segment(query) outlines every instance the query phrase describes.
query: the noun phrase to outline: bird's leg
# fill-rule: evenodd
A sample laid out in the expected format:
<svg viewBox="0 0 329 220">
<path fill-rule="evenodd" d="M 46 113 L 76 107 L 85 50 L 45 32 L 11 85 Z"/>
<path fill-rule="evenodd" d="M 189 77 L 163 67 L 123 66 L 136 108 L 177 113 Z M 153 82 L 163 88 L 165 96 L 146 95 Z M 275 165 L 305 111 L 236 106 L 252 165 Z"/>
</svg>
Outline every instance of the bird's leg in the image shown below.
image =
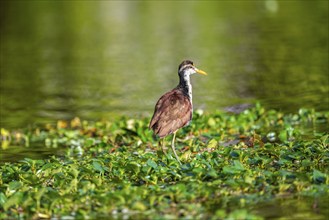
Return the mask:
<svg viewBox="0 0 329 220">
<path fill-rule="evenodd" d="M 165 143 L 165 139 L 164 137 L 161 141 L 161 145 L 162 151 L 166 156 L 165 145 L 164 147 Z"/>
<path fill-rule="evenodd" d="M 182 165 L 176 153 L 175 149 L 175 145 L 174 144 L 175 140 L 176 132 L 173 133 L 172 146 L 171 144 L 172 148 L 172 149 L 174 153 L 176 158 L 180 165 Z"/>
</svg>

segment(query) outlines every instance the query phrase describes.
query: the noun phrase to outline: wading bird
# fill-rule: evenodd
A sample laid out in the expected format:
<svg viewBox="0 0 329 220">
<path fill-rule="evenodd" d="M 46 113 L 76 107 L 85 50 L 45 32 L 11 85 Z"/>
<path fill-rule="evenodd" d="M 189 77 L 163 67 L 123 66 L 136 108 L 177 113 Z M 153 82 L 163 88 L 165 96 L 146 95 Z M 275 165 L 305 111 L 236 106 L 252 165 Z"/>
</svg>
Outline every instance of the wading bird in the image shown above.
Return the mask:
<svg viewBox="0 0 329 220">
<path fill-rule="evenodd" d="M 160 136 L 158 137 L 163 138 L 173 133 L 173 137 L 171 146 L 177 160 L 180 164 L 180 161 L 176 153 L 174 143 L 177 130 L 188 125 L 192 119 L 193 106 L 192 105 L 192 86 L 190 82 L 190 75 L 197 73 L 207 75 L 204 71 L 197 69 L 190 60 L 184 60 L 179 66 L 178 71 L 179 79 L 179 83 L 177 87 L 161 96 L 156 104 L 153 116 L 150 123 L 149 128 L 153 130 L 155 135 Z M 162 151 L 163 149 L 163 143 L 162 145 Z"/>
</svg>

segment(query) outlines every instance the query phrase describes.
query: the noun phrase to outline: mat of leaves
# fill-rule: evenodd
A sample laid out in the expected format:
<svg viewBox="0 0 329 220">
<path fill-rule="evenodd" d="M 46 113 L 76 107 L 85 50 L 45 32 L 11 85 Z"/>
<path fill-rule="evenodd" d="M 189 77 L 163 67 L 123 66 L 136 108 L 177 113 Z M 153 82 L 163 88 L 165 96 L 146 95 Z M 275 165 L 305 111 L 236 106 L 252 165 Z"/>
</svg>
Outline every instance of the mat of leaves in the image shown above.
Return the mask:
<svg viewBox="0 0 329 220">
<path fill-rule="evenodd" d="M 46 125 L 41 127 L 10 131 L 3 128 L 1 132 L 2 150 L 12 145 L 33 148 L 33 145 L 42 143 L 45 148 L 58 148 L 65 152 L 46 159 L 34 160 L 27 158 L 18 162 L 2 163 L 0 169 L 0 219 L 33 218 L 88 219 L 112 218 L 139 219 L 262 219 L 275 216 L 275 209 L 271 214 L 262 212 L 260 208 L 263 204 L 290 199 L 297 201 L 307 201 L 311 197 L 314 201 L 302 216 L 321 219 L 329 215 L 327 205 L 329 193 L 329 137 L 328 132 L 329 112 L 317 112 L 313 110 L 301 109 L 294 114 L 284 114 L 274 110 L 266 110 L 260 105 L 237 114 L 221 113 L 205 114 L 201 111 L 195 111 L 192 124 L 178 132 L 176 147 L 183 164 L 180 166 L 173 156 L 167 139 L 168 152 L 164 155 L 148 128 L 149 118 L 133 119 L 123 118 L 113 121 L 87 122 L 76 118 L 69 122 L 58 121 L 57 125 Z M 282 217 L 296 217 L 297 213 L 291 212 Z"/>
</svg>

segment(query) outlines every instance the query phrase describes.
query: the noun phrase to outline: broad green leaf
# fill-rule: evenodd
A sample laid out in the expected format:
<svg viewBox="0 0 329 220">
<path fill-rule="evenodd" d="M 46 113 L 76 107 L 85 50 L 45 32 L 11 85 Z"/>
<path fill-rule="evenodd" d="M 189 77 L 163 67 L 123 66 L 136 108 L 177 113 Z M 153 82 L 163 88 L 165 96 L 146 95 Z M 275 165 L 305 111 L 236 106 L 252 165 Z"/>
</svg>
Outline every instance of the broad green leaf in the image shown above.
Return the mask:
<svg viewBox="0 0 329 220">
<path fill-rule="evenodd" d="M 147 164 L 153 168 L 156 169 L 157 167 L 157 165 L 153 160 L 149 159 L 148 158 Z"/>
<path fill-rule="evenodd" d="M 12 196 L 8 198 L 6 202 L 5 202 L 3 206 L 4 210 L 8 210 L 10 207 L 15 206 L 19 206 L 22 202 L 23 197 L 23 193 L 21 192 L 16 192 L 16 193 L 12 195 Z"/>
<path fill-rule="evenodd" d="M 102 173 L 104 172 L 104 170 L 102 166 L 99 162 L 95 161 L 93 161 L 92 166 L 93 164 L 93 168 L 97 171 L 98 171 Z"/>
<path fill-rule="evenodd" d="M 215 148 L 217 145 L 217 141 L 215 139 L 211 139 L 208 144 L 207 147 L 208 148 Z"/>
<path fill-rule="evenodd" d="M 9 183 L 9 190 L 14 191 L 22 187 L 23 184 L 21 182 L 15 181 L 13 181 Z"/>
<path fill-rule="evenodd" d="M 2 207 L 7 200 L 7 198 L 3 192 L 0 192 L 0 204 Z"/>
<path fill-rule="evenodd" d="M 325 183 L 326 179 L 326 175 L 318 170 L 314 169 L 313 172 L 313 181 L 316 183 Z"/>
<path fill-rule="evenodd" d="M 242 163 L 238 160 L 234 160 L 234 167 L 238 170 L 242 171 L 245 170 L 245 169 Z"/>
</svg>

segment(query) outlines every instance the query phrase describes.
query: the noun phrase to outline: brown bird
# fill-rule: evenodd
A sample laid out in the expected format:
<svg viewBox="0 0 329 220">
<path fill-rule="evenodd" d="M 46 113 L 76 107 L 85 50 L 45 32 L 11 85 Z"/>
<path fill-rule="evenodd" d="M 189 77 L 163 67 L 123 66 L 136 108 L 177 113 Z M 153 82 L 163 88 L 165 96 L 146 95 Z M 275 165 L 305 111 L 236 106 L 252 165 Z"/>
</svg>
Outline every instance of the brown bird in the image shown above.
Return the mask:
<svg viewBox="0 0 329 220">
<path fill-rule="evenodd" d="M 190 75 L 197 73 L 207 75 L 207 73 L 203 71 L 198 69 L 194 66 L 193 62 L 189 60 L 185 60 L 178 66 L 179 83 L 177 87 L 161 96 L 156 104 L 154 114 L 152 118 L 150 123 L 149 128 L 153 130 L 155 135 L 156 133 L 161 139 L 173 133 L 173 137 L 171 146 L 177 160 L 180 164 L 180 161 L 176 153 L 174 143 L 177 130 L 188 125 L 192 119 L 193 106 L 192 103 L 192 86 L 190 82 Z M 162 148 L 163 151 L 163 145 Z"/>
</svg>

